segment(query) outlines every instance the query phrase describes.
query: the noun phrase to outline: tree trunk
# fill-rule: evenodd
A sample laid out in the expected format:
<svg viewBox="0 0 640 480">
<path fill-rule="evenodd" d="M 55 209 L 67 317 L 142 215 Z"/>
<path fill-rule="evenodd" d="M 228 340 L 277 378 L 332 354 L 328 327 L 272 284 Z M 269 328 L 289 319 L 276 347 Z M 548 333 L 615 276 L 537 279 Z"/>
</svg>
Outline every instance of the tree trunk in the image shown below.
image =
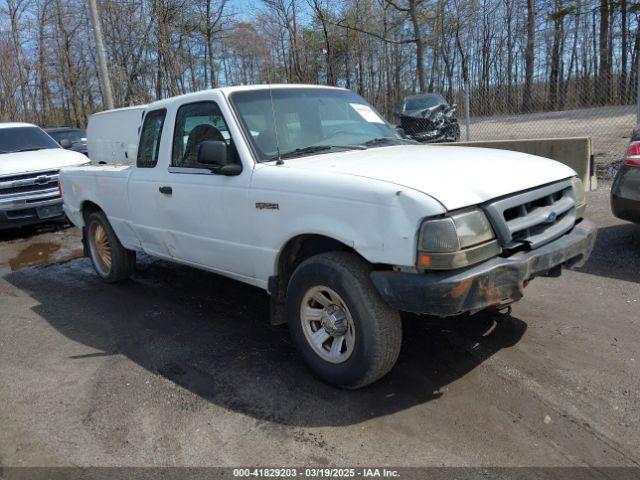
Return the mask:
<svg viewBox="0 0 640 480">
<path fill-rule="evenodd" d="M 7 1 L 7 7 L 10 19 L 10 23 L 11 33 L 17 66 L 19 82 L 19 89 L 22 106 L 22 115 L 23 119 L 27 119 L 28 104 L 27 97 L 27 84 L 26 75 L 23 68 L 22 49 L 20 38 L 20 27 L 19 23 L 23 8 L 23 2 L 19 0 Z"/>
<path fill-rule="evenodd" d="M 417 8 L 418 8 L 418 4 L 417 0 L 409 0 L 409 14 L 413 28 L 415 38 L 416 50 L 416 68 L 418 79 L 418 84 L 420 92 L 425 92 L 426 88 L 424 62 L 424 49 L 423 38 L 421 32 Z"/>
<path fill-rule="evenodd" d="M 598 103 L 602 105 L 606 104 L 609 98 L 611 83 L 609 61 L 609 48 L 608 44 L 609 36 L 609 7 L 608 0 L 600 0 L 600 4 L 599 11 L 600 15 L 599 32 L 599 59 L 600 69 L 598 75 L 598 83 L 596 86 Z"/>
<path fill-rule="evenodd" d="M 523 99 L 522 108 L 523 112 L 530 112 L 532 108 L 532 89 L 534 65 L 535 31 L 535 16 L 536 18 L 535 0 L 527 0 L 527 37 L 525 57 L 525 81 L 523 93 Z"/>
<path fill-rule="evenodd" d="M 513 30 L 512 20 L 513 10 L 513 3 L 509 0 L 504 1 L 505 9 L 507 33 L 507 54 L 506 77 L 507 84 L 506 89 L 506 108 L 508 112 L 513 104 L 513 75 L 514 53 Z"/>
<path fill-rule="evenodd" d="M 548 108 L 552 110 L 557 109 L 558 103 L 558 96 L 560 72 L 560 58 L 562 53 L 560 47 L 563 36 L 563 29 L 564 21 L 562 9 L 562 0 L 556 0 L 555 11 L 552 15 L 554 22 L 554 32 L 552 50 L 550 71 L 549 80 L 549 89 Z"/>
<path fill-rule="evenodd" d="M 628 36 L 627 17 L 627 0 L 620 0 L 621 18 L 621 70 L 619 84 L 619 102 L 622 104 L 626 104 L 628 100 L 627 95 L 627 71 L 628 49 L 627 40 Z"/>
</svg>

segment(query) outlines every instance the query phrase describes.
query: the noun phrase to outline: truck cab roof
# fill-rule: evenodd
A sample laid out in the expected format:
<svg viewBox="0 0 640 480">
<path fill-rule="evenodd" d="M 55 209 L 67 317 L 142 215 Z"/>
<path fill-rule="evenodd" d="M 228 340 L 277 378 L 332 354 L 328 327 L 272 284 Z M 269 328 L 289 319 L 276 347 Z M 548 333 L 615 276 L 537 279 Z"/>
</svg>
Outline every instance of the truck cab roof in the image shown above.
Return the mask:
<svg viewBox="0 0 640 480">
<path fill-rule="evenodd" d="M 258 84 L 256 85 L 245 85 L 237 86 L 219 87 L 212 89 L 198 91 L 157 101 L 146 105 L 149 109 L 153 109 L 176 103 L 185 103 L 191 98 L 200 98 L 204 92 L 219 92 L 226 96 L 239 91 L 248 91 L 274 89 L 319 89 L 348 90 L 343 88 L 330 86 L 306 84 Z"/>
</svg>

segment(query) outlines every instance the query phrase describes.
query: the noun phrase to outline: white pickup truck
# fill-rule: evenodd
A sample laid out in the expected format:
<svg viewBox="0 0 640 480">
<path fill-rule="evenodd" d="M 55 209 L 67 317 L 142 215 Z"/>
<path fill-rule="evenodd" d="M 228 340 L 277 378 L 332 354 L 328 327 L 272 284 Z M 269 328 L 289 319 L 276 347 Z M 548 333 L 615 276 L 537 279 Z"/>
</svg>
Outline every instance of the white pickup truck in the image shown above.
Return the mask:
<svg viewBox="0 0 640 480">
<path fill-rule="evenodd" d="M 357 388 L 377 380 L 393 367 L 402 343 L 400 311 L 446 317 L 489 308 L 501 309 L 522 297 L 525 285 L 534 277 L 559 275 L 562 266 L 577 266 L 587 260 L 595 240 L 595 225 L 583 217 L 585 202 L 584 188 L 573 170 L 558 162 L 521 153 L 464 147 L 419 145 L 404 139 L 363 98 L 345 89 L 299 85 L 263 85 L 214 89 L 160 101 L 146 106 L 135 165 L 90 166 L 64 169 L 60 177 L 66 215 L 84 231 L 85 247 L 98 275 L 109 283 L 125 279 L 132 275 L 137 251 L 214 272 L 266 289 L 271 296 L 271 321 L 275 324 L 288 322 L 292 338 L 308 366 L 323 380 L 347 388 Z"/>
</svg>

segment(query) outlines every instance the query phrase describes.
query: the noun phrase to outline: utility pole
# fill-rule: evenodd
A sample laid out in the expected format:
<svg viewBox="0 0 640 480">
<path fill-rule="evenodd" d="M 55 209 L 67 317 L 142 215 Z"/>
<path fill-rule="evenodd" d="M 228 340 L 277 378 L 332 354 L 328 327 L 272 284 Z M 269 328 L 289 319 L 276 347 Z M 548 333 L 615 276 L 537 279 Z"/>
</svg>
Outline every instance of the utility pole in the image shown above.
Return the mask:
<svg viewBox="0 0 640 480">
<path fill-rule="evenodd" d="M 103 101 L 107 109 L 113 109 L 114 107 L 111 85 L 107 65 L 100 19 L 96 0 L 88 0 L 92 25 L 94 33 L 99 65 L 99 72 Z"/>
</svg>

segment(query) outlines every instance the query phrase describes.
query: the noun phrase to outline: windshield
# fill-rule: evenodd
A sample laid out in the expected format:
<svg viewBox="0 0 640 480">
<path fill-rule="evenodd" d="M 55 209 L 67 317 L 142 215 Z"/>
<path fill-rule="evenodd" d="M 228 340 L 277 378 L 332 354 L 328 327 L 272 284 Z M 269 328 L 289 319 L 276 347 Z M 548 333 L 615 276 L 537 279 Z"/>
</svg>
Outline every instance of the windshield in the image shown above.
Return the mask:
<svg viewBox="0 0 640 480">
<path fill-rule="evenodd" d="M 405 100 L 403 107 L 403 112 L 409 112 L 433 107 L 442 104 L 447 105 L 446 101 L 441 95 L 437 94 L 428 94 L 419 96 L 410 97 Z"/>
<path fill-rule="evenodd" d="M 46 149 L 56 149 L 60 147 L 51 137 L 38 127 L 32 127 L 26 126 L 24 127 L 0 128 L 0 154 Z"/>
<path fill-rule="evenodd" d="M 278 149 L 282 158 L 307 155 L 323 151 L 346 149 L 359 149 L 386 144 L 405 143 L 391 126 L 361 97 L 350 91 L 325 88 L 303 88 L 289 89 L 275 88 L 270 91 L 266 89 L 235 92 L 230 95 L 230 100 L 239 117 L 246 136 L 250 138 L 259 161 L 274 160 L 278 158 Z M 271 102 L 273 97 L 273 109 Z"/>
<path fill-rule="evenodd" d="M 86 134 L 84 130 L 80 129 L 68 129 L 70 130 L 49 131 L 48 134 L 52 137 L 59 143 L 64 139 L 70 140 L 73 146 L 81 145 L 86 143 Z"/>
</svg>

